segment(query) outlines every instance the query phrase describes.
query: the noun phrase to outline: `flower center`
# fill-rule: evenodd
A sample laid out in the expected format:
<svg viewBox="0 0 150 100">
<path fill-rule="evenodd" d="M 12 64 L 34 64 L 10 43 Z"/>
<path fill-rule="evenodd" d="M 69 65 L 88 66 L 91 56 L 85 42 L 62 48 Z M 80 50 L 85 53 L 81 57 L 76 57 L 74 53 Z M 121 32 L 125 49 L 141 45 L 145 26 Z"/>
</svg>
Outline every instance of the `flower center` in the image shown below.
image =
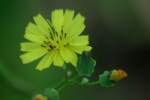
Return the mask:
<svg viewBox="0 0 150 100">
<path fill-rule="evenodd" d="M 40 46 L 44 47 L 50 51 L 51 50 L 58 49 L 62 47 L 65 47 L 70 44 L 68 43 L 66 38 L 66 34 L 62 33 L 60 34 L 56 34 L 55 32 L 55 34 L 48 36 L 47 36 L 45 41 L 42 42 L 44 43 Z"/>
</svg>

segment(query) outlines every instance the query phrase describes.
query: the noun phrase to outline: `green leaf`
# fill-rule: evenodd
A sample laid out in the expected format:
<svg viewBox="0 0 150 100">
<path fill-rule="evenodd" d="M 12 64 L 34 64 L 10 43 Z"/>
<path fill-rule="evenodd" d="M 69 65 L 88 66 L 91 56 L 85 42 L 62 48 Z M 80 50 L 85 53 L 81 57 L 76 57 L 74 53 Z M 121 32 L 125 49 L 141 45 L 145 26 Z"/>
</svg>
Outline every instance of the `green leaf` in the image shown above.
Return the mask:
<svg viewBox="0 0 150 100">
<path fill-rule="evenodd" d="M 48 88 L 50 89 L 46 89 L 45 93 L 45 97 L 46 96 L 51 100 L 60 100 L 59 97 L 59 93 L 56 89 L 52 88 Z"/>
<path fill-rule="evenodd" d="M 114 82 L 110 80 L 110 76 L 111 72 L 109 71 L 104 71 L 104 73 L 100 74 L 99 77 L 99 82 L 101 86 L 106 87 L 110 87 L 114 86 Z"/>
<path fill-rule="evenodd" d="M 94 59 L 84 54 L 80 56 L 78 62 L 77 69 L 77 73 L 78 71 L 79 76 L 85 76 L 90 77 L 94 71 L 95 70 L 96 62 Z"/>
</svg>

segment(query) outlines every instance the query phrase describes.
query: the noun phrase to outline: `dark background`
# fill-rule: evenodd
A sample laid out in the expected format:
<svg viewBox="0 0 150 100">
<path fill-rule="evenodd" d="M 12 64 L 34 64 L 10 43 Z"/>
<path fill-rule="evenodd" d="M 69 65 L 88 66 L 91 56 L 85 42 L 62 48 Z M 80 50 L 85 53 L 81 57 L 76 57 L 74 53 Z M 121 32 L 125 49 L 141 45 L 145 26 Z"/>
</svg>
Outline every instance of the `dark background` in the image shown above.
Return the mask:
<svg viewBox="0 0 150 100">
<path fill-rule="evenodd" d="M 66 88 L 61 94 L 61 100 L 150 100 L 150 80 L 149 76 L 150 72 L 150 1 L 148 0 L 0 0 L 0 66 L 0 100 L 31 100 L 32 96 L 37 93 L 41 93 L 45 88 L 54 86 L 60 79 L 63 74 L 61 70 L 50 69 L 42 72 L 36 71 L 35 68 L 37 62 L 27 65 L 23 65 L 19 59 L 20 51 L 19 43 L 23 41 L 24 30 L 28 22 L 31 21 L 33 16 L 39 13 L 43 14 L 45 17 L 49 17 L 51 12 L 55 9 L 60 8 L 67 9 L 72 9 L 86 17 L 86 28 L 85 32 L 90 34 L 90 38 L 91 44 L 94 48 L 92 52 L 93 56 L 97 61 L 96 71 L 91 79 L 96 79 L 99 73 L 101 73 L 105 70 L 110 70 L 116 68 L 120 68 L 125 70 L 128 72 L 129 76 L 115 87 L 113 88 L 103 88 L 98 86 L 90 87 L 81 87 L 75 86 Z"/>
</svg>

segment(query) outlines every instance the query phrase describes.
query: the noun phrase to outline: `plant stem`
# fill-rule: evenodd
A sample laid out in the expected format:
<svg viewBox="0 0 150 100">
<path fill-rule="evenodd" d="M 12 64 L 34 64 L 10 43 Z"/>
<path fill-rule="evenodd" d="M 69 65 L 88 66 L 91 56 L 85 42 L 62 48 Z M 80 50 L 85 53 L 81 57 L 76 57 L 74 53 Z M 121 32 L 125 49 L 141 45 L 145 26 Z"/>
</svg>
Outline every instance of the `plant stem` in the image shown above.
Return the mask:
<svg viewBox="0 0 150 100">
<path fill-rule="evenodd" d="M 88 86 L 92 86 L 100 84 L 99 83 L 98 79 L 97 81 L 91 82 L 84 85 Z"/>
<path fill-rule="evenodd" d="M 63 82 L 59 88 L 56 89 L 59 91 L 60 91 L 64 88 L 70 84 L 71 83 L 67 80 Z"/>
<path fill-rule="evenodd" d="M 55 88 L 59 91 L 60 91 L 64 88 L 69 85 L 72 85 L 76 83 L 76 81 L 79 77 L 77 75 L 67 80 L 63 80 L 58 87 Z"/>
</svg>

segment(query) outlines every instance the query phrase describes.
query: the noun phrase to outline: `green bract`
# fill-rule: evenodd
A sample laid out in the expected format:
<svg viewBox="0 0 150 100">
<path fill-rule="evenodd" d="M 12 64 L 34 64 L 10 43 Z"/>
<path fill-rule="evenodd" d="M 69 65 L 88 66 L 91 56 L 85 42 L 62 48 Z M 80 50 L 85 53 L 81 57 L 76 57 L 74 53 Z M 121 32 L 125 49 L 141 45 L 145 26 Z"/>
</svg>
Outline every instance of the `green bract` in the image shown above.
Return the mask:
<svg viewBox="0 0 150 100">
<path fill-rule="evenodd" d="M 80 56 L 79 59 L 77 69 L 79 76 L 85 76 L 90 77 L 94 71 L 95 70 L 96 62 L 94 59 L 84 54 Z"/>
<path fill-rule="evenodd" d="M 23 64 L 29 63 L 42 57 L 43 57 L 40 62 L 37 66 L 36 69 L 41 70 L 45 69 L 51 66 L 52 64 L 56 66 L 61 67 L 66 63 L 70 63 L 75 67 L 77 66 L 78 58 L 77 54 L 81 55 L 84 52 L 89 52 L 91 48 L 93 47 L 89 46 L 89 39 L 88 35 L 81 35 L 85 28 L 85 24 L 84 23 L 85 19 L 81 14 L 77 13 L 76 17 L 73 10 L 67 10 L 63 11 L 62 9 L 57 9 L 52 12 L 51 16 L 51 20 L 47 19 L 46 19 L 40 14 L 36 15 L 38 16 L 33 17 L 34 21 L 35 22 L 29 22 L 29 23 L 26 28 L 24 37 L 29 41 L 22 43 L 21 44 L 21 51 L 25 52 L 24 54 L 19 57 L 22 59 Z"/>
<path fill-rule="evenodd" d="M 53 88 L 49 89 L 46 89 L 45 94 L 49 99 L 50 100 L 61 100 L 59 98 L 59 94 L 57 90 Z"/>
<path fill-rule="evenodd" d="M 104 71 L 104 73 L 99 75 L 99 82 L 101 86 L 106 87 L 110 87 L 114 86 L 114 82 L 111 80 L 110 79 L 111 72 L 109 71 Z"/>
</svg>

